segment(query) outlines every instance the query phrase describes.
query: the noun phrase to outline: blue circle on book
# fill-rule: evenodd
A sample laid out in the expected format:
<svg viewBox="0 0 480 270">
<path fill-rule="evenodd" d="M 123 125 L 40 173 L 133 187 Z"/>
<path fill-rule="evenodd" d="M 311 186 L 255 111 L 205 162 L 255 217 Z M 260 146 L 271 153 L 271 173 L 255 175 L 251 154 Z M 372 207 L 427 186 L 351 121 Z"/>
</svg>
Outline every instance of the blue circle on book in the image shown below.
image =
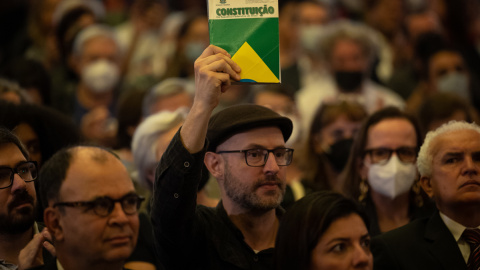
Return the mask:
<svg viewBox="0 0 480 270">
<path fill-rule="evenodd" d="M 241 79 L 240 82 L 246 82 L 255 83 L 257 82 L 251 79 Z"/>
</svg>

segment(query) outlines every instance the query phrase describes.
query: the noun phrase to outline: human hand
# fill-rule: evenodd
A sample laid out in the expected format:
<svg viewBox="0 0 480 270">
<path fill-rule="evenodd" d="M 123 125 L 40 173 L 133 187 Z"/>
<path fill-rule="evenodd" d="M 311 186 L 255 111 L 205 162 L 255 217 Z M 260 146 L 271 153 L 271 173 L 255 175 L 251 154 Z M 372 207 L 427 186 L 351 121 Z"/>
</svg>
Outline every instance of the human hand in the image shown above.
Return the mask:
<svg viewBox="0 0 480 270">
<path fill-rule="evenodd" d="M 117 131 L 115 125 L 111 123 L 112 117 L 111 119 L 110 114 L 107 108 L 102 106 L 103 107 L 98 107 L 91 110 L 86 114 L 82 118 L 80 128 L 81 126 L 81 131 L 84 137 L 88 140 L 105 146 L 109 146 L 115 136 Z"/>
<path fill-rule="evenodd" d="M 231 80 L 240 80 L 240 74 L 241 68 L 231 59 L 231 55 L 223 49 L 213 45 L 207 47 L 196 61 L 194 66 L 195 72 L 195 99 L 194 101 L 195 105 L 202 105 L 212 110 L 218 105 L 220 95 L 227 90 L 230 85 Z"/>
<path fill-rule="evenodd" d="M 43 259 L 43 253 L 42 246 L 55 257 L 56 255 L 55 247 L 52 244 L 52 237 L 47 228 L 45 228 L 39 233 L 34 235 L 31 241 L 20 251 L 18 259 L 18 269 L 28 269 L 33 267 L 40 266 L 44 264 Z"/>
</svg>

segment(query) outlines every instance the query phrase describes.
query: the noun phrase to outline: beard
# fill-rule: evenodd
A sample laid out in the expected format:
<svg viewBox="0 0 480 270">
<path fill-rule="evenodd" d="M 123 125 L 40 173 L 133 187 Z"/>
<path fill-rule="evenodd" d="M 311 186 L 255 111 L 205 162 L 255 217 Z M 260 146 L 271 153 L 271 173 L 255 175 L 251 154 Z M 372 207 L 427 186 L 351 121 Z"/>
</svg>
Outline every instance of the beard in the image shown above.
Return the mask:
<svg viewBox="0 0 480 270">
<path fill-rule="evenodd" d="M 7 205 L 7 213 L 0 214 L 0 234 L 14 235 L 22 233 L 26 231 L 32 227 L 34 222 L 34 206 L 35 200 L 26 190 L 22 190 L 14 195 L 14 199 Z M 16 206 L 24 204 L 24 203 L 28 203 L 32 205 L 32 207 L 24 207 L 19 209 L 15 209 Z"/>
<path fill-rule="evenodd" d="M 275 175 L 268 175 L 263 179 L 258 179 L 252 183 L 246 183 L 233 175 L 227 167 L 224 177 L 224 188 L 227 196 L 238 205 L 245 209 L 252 210 L 258 212 L 265 212 L 277 208 L 280 204 L 282 202 L 286 187 L 285 181 L 280 179 Z M 278 185 L 278 189 L 269 190 L 262 193 L 258 190 L 262 185 L 267 184 L 265 183 Z"/>
</svg>

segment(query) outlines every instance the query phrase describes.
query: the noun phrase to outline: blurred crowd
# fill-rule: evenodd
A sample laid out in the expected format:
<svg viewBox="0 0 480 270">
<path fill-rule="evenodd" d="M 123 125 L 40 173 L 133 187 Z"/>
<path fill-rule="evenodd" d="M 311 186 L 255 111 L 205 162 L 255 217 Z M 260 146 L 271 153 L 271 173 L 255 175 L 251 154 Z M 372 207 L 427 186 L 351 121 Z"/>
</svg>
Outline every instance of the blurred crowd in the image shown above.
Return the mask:
<svg viewBox="0 0 480 270">
<path fill-rule="evenodd" d="M 358 200 L 371 203 L 369 187 L 375 188 L 375 184 L 365 183 L 368 173 L 359 171 L 358 159 L 363 159 L 369 144 L 370 127 L 361 125 L 369 117 L 385 108 L 391 108 L 371 122 L 372 127 L 391 118 L 402 118 L 407 127 L 411 124 L 414 139 L 408 147 L 416 154 L 426 132 L 450 120 L 476 121 L 480 102 L 479 82 L 480 64 L 480 3 L 475 0 L 279 0 L 281 85 L 235 85 L 222 96 L 217 111 L 236 104 L 251 103 L 266 106 L 292 120 L 295 129 L 286 145 L 295 149 L 295 158 L 288 170 L 287 178 L 289 185 L 284 202 L 284 208 L 313 190 L 334 190 L 353 196 Z M 2 42 L 0 48 L 0 125 L 10 128 L 21 138 L 34 160 L 41 164 L 62 147 L 85 142 L 114 149 L 129 170 L 138 190 L 148 194 L 152 188 L 154 169 L 168 143 L 193 103 L 194 63 L 209 43 L 209 31 L 206 1 L 140 0 L 25 0 L 4 2 L 0 5 Z M 215 205 L 219 196 L 216 184 L 207 184 L 198 199 L 208 205 Z M 422 206 L 420 187 L 416 187 L 416 197 L 411 202 Z M 415 189 L 414 174 L 404 191 Z M 354 143 L 356 135 L 362 140 Z"/>
<path fill-rule="evenodd" d="M 283 206 L 287 209 L 297 200 L 314 191 L 327 190 L 339 192 L 363 204 L 366 210 L 372 236 L 404 225 L 414 218 L 430 214 L 434 206 L 418 184 L 415 160 L 426 133 L 451 120 L 477 121 L 480 107 L 480 26 L 480 2 L 476 0 L 279 0 L 279 40 L 282 83 L 277 85 L 235 85 L 221 96 L 217 111 L 236 104 L 252 103 L 267 107 L 293 121 L 293 132 L 286 146 L 295 149 L 295 156 L 287 172 L 287 188 Z M 134 181 L 137 192 L 148 197 L 152 193 L 156 165 L 193 104 L 195 84 L 194 63 L 209 44 L 207 1 L 183 0 L 19 0 L 0 2 L 0 125 L 12 130 L 21 140 L 39 167 L 62 147 L 85 143 L 110 148 L 120 157 Z M 204 175 L 197 194 L 198 204 L 215 206 L 220 196 L 216 183 Z M 149 204 L 141 206 L 148 212 Z"/>
</svg>

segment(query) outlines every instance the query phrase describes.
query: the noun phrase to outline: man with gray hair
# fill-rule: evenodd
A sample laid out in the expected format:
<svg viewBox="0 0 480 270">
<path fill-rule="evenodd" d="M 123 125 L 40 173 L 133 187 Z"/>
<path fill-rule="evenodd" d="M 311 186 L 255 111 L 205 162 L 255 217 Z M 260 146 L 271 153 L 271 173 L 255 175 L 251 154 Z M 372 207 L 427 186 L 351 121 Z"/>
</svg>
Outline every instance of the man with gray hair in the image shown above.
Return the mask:
<svg viewBox="0 0 480 270">
<path fill-rule="evenodd" d="M 463 122 L 452 121 L 428 133 L 419 153 L 417 164 L 420 175 L 420 183 L 426 194 L 434 200 L 439 211 L 429 218 L 421 219 L 373 239 L 372 244 L 372 250 L 375 260 L 374 269 L 476 269 L 480 269 L 480 129 L 479 125 Z"/>
<path fill-rule="evenodd" d="M 390 89 L 381 86 L 370 79 L 371 70 L 375 59 L 379 53 L 376 47 L 378 40 L 378 33 L 364 24 L 341 20 L 327 25 L 319 39 L 318 52 L 325 62 L 325 66 L 328 72 L 325 76 L 306 86 L 297 94 L 297 106 L 302 116 L 304 128 L 309 128 L 314 114 L 322 103 L 337 100 L 350 100 L 361 103 L 368 112 L 372 113 L 387 106 L 404 107 L 405 103 L 401 97 Z"/>
<path fill-rule="evenodd" d="M 143 100 L 142 109 L 143 118 L 161 111 L 174 111 L 181 107 L 186 107 L 190 108 L 192 104 L 193 100 L 192 96 L 189 92 L 189 88 L 190 86 L 188 81 L 184 79 L 178 78 L 168 78 L 157 84 L 147 93 Z"/>
<path fill-rule="evenodd" d="M 80 79 L 78 85 L 72 89 L 66 89 L 62 97 L 55 106 L 61 111 L 73 117 L 74 121 L 81 126 L 82 133 L 86 138 L 99 143 L 109 142 L 114 135 L 109 125 L 116 102 L 116 90 L 119 86 L 120 76 L 121 51 L 116 39 L 113 31 L 106 25 L 95 24 L 86 27 L 79 32 L 74 40 L 73 49 L 73 61 L 74 70 Z"/>
</svg>

